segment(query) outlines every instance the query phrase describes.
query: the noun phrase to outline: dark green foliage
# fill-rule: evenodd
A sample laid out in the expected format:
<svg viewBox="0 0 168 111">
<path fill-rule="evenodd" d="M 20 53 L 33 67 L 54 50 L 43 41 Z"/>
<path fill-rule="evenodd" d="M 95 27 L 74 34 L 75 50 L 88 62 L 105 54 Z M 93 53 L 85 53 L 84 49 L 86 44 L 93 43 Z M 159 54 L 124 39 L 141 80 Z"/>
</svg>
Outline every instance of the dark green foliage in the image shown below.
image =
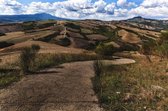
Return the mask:
<svg viewBox="0 0 168 111">
<path fill-rule="evenodd" d="M 34 51 L 35 52 L 40 50 L 40 46 L 38 45 L 32 45 L 31 47 L 33 52 Z"/>
<path fill-rule="evenodd" d="M 80 29 L 81 27 L 80 26 L 73 23 L 67 23 L 65 26 L 69 27 L 73 29 Z"/>
<path fill-rule="evenodd" d="M 36 22 L 24 22 L 22 25 L 24 31 L 28 30 L 32 30 L 36 28 Z"/>
<path fill-rule="evenodd" d="M 114 46 L 110 44 L 108 45 L 103 44 L 99 44 L 96 49 L 95 52 L 98 54 L 106 56 L 112 56 L 112 54 L 118 51 Z"/>
<path fill-rule="evenodd" d="M 49 42 L 53 40 L 59 33 L 57 32 L 55 32 L 42 38 L 37 39 L 38 41 Z"/>
<path fill-rule="evenodd" d="M 60 40 L 56 41 L 56 44 L 58 44 L 62 46 L 69 46 L 71 44 L 71 40 L 70 42 L 69 38 L 65 37 L 66 38 L 58 39 Z"/>
<path fill-rule="evenodd" d="M 111 38 L 115 37 L 116 32 L 115 34 L 116 31 L 111 29 L 110 27 L 104 26 L 99 26 L 98 29 L 95 30 L 96 33 L 103 35 L 109 38 Z"/>
<path fill-rule="evenodd" d="M 168 58 L 168 42 L 164 42 L 164 43 L 158 46 L 157 46 L 156 50 L 157 48 L 157 51 L 161 57 L 165 57 Z"/>
<path fill-rule="evenodd" d="M 166 41 L 168 41 L 168 31 L 164 31 L 162 32 L 161 33 L 161 37 L 163 42 Z"/>
<path fill-rule="evenodd" d="M 100 60 L 96 60 L 95 62 L 94 60 L 94 68 L 95 74 L 99 77 L 102 73 L 102 64 Z"/>
<path fill-rule="evenodd" d="M 49 27 L 54 26 L 55 23 L 51 22 L 47 22 L 49 23 L 45 23 L 37 24 L 37 28 L 42 29 L 40 28 L 45 28 Z"/>
<path fill-rule="evenodd" d="M 4 36 L 6 34 L 1 32 L 0 31 L 0 36 Z"/>
<path fill-rule="evenodd" d="M 8 47 L 14 45 L 13 43 L 4 42 L 0 42 L 0 48 L 3 48 Z"/>
<path fill-rule="evenodd" d="M 19 72 L 18 70 L 8 69 L 0 69 L 0 88 L 6 87 L 7 86 L 14 82 L 18 81 L 20 79 Z"/>
<path fill-rule="evenodd" d="M 156 51 L 159 55 L 160 56 L 162 57 L 160 58 L 164 58 L 164 57 L 168 58 L 168 31 L 164 31 L 162 32 L 161 33 L 161 39 L 160 44 L 157 45 L 156 50 Z"/>
<path fill-rule="evenodd" d="M 32 45 L 31 47 L 26 47 L 22 49 L 20 57 L 20 64 L 21 72 L 22 74 L 29 73 L 31 71 L 32 71 L 36 55 L 40 49 L 40 46 L 36 45 Z"/>
<path fill-rule="evenodd" d="M 137 45 L 136 44 L 124 43 L 119 50 L 122 51 L 139 51 L 140 47 Z"/>
</svg>

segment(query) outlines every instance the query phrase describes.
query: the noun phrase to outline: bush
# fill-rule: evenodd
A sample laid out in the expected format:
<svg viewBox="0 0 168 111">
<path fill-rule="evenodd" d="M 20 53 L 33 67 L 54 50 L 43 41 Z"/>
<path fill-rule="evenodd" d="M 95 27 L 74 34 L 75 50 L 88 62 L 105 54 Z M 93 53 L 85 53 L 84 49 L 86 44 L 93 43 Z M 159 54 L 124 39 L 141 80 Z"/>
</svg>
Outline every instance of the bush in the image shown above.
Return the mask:
<svg viewBox="0 0 168 111">
<path fill-rule="evenodd" d="M 31 71 L 31 69 L 34 69 L 32 67 L 34 64 L 35 59 L 36 55 L 40 49 L 40 46 L 36 45 L 32 45 L 31 47 L 26 47 L 22 49 L 20 57 L 20 64 L 21 72 L 22 74 L 27 73 Z"/>
<path fill-rule="evenodd" d="M 4 42 L 0 42 L 0 48 L 3 48 L 8 47 L 14 45 L 13 43 Z"/>
<path fill-rule="evenodd" d="M 4 36 L 6 34 L 1 32 L 0 31 L 0 36 Z"/>
<path fill-rule="evenodd" d="M 67 23 L 65 26 L 69 27 L 73 29 L 80 29 L 81 27 L 80 26 L 73 23 Z"/>
<path fill-rule="evenodd" d="M 161 39 L 164 41 L 168 41 L 168 31 L 162 31 L 161 34 Z"/>
<path fill-rule="evenodd" d="M 156 49 L 157 55 L 158 53 L 160 57 L 161 55 L 161 58 L 165 58 L 164 57 L 168 58 L 168 31 L 162 31 L 161 34 L 161 40 L 160 44 L 157 45 Z"/>
<path fill-rule="evenodd" d="M 96 60 L 95 62 L 94 60 L 94 69 L 95 73 L 99 78 L 102 73 L 102 69 L 103 71 L 102 66 L 102 62 L 100 60 Z"/>
<path fill-rule="evenodd" d="M 28 30 L 32 30 L 35 29 L 36 25 L 36 23 L 34 22 L 24 22 L 22 25 L 22 27 L 24 31 Z"/>
<path fill-rule="evenodd" d="M 98 45 L 95 51 L 96 53 L 101 55 L 110 56 L 114 53 L 117 52 L 117 49 L 112 45 L 111 44 L 107 45 L 103 44 L 99 44 L 101 45 Z"/>
<path fill-rule="evenodd" d="M 161 57 L 167 57 L 168 59 L 168 42 L 166 42 L 157 47 L 157 51 Z"/>
</svg>

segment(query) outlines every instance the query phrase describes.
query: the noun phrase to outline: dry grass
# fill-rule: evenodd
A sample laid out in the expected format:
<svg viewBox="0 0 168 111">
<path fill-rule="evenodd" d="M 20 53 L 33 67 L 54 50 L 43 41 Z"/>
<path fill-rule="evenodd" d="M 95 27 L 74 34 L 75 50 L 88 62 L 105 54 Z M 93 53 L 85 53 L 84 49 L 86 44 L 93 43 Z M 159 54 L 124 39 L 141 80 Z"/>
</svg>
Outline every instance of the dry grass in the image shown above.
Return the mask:
<svg viewBox="0 0 168 111">
<path fill-rule="evenodd" d="M 116 25 L 119 27 L 124 29 L 133 31 L 139 33 L 151 36 L 156 38 L 160 38 L 160 33 L 158 32 L 146 30 L 135 28 L 127 26 L 121 25 Z"/>
<path fill-rule="evenodd" d="M 84 53 L 82 52 L 86 50 L 82 49 L 72 48 L 65 47 L 58 45 L 44 42 L 38 41 L 28 41 L 20 43 L 19 43 L 4 49 L 2 52 L 6 52 L 7 55 L 9 53 L 7 52 L 12 52 L 17 51 L 24 47 L 29 47 L 33 44 L 36 44 L 40 46 L 41 48 L 40 53 Z"/>
<path fill-rule="evenodd" d="M 168 76 L 166 73 L 166 66 L 168 63 L 166 58 L 164 61 L 160 62 L 156 60 L 151 63 L 147 62 L 147 60 L 140 58 L 142 59 L 137 59 L 138 63 L 133 65 L 127 66 L 106 66 L 105 64 L 101 67 L 99 68 L 103 69 L 100 77 L 97 76 L 94 81 L 98 84 L 95 84 L 95 89 L 97 92 L 103 107 L 110 111 L 167 111 L 168 109 Z"/>
<path fill-rule="evenodd" d="M 67 33 L 69 37 L 76 38 L 83 38 L 84 40 L 84 35 L 83 37 L 80 33 L 70 32 L 68 31 Z"/>
<path fill-rule="evenodd" d="M 118 33 L 119 37 L 120 36 L 123 41 L 130 43 L 140 43 L 141 41 L 142 40 L 138 37 L 139 36 L 135 34 L 127 31 L 125 30 L 120 30 Z"/>
<path fill-rule="evenodd" d="M 0 37 L 0 41 L 11 41 L 11 39 L 21 38 L 25 35 L 24 32 L 10 32 L 12 33 L 7 33 L 5 34 L 7 35 L 3 36 Z"/>
<path fill-rule="evenodd" d="M 104 41 L 108 39 L 108 37 L 98 34 L 93 34 L 91 35 L 87 35 L 87 38 L 90 40 L 100 41 Z"/>
<path fill-rule="evenodd" d="M 1 36 L 0 41 L 6 41 L 10 43 L 14 43 L 15 44 L 24 42 L 32 39 L 36 39 L 43 38 L 50 35 L 54 33 L 54 31 L 48 30 L 44 30 L 46 31 L 42 31 L 30 33 L 19 32 L 15 32 L 7 33 L 7 35 L 3 36 Z"/>
</svg>

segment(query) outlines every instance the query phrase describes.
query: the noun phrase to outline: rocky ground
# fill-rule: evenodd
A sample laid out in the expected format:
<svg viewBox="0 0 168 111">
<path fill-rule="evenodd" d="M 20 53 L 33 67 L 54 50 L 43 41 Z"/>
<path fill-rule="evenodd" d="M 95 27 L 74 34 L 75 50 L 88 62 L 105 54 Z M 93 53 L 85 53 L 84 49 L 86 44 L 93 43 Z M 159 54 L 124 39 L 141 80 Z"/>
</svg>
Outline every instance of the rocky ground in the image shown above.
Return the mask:
<svg viewBox="0 0 168 111">
<path fill-rule="evenodd" d="M 100 111 L 102 110 L 98 104 L 98 100 L 94 92 L 92 82 L 92 78 L 94 77 L 93 62 L 76 62 L 74 63 L 70 63 L 64 64 L 59 67 L 55 67 L 41 71 L 36 74 L 30 75 L 28 75 L 25 77 L 20 81 L 11 86 L 10 86 L 6 89 L 0 90 L 0 111 Z"/>
</svg>

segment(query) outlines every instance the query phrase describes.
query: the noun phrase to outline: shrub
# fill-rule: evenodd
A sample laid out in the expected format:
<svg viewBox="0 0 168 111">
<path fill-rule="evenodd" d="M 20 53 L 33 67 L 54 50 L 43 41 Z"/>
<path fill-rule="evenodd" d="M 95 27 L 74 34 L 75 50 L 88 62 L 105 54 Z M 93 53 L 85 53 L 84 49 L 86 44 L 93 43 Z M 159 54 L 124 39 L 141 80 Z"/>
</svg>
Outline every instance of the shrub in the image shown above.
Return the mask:
<svg viewBox="0 0 168 111">
<path fill-rule="evenodd" d="M 78 25 L 73 23 L 67 23 L 65 26 L 69 27 L 73 29 L 79 29 L 82 28 Z"/>
<path fill-rule="evenodd" d="M 3 48 L 8 47 L 14 45 L 13 43 L 4 42 L 0 42 L 0 48 Z"/>
<path fill-rule="evenodd" d="M 157 51 L 161 57 L 167 57 L 168 59 L 168 42 L 165 42 L 159 46 L 157 46 Z"/>
<path fill-rule="evenodd" d="M 34 22 L 24 22 L 22 25 L 22 27 L 24 31 L 28 30 L 32 30 L 35 29 L 36 25 L 36 23 Z"/>
<path fill-rule="evenodd" d="M 99 78 L 102 73 L 102 69 L 103 71 L 102 66 L 102 62 L 100 60 L 96 60 L 95 62 L 94 60 L 94 69 L 95 73 Z"/>
<path fill-rule="evenodd" d="M 111 27 L 105 26 L 99 26 L 98 29 L 95 30 L 95 32 L 105 36 L 109 38 L 110 38 L 114 37 L 115 39 L 115 34 L 116 34 L 114 30 L 111 29 Z"/>
<path fill-rule="evenodd" d="M 0 31 L 0 36 L 4 36 L 6 34 L 1 32 Z"/>
<path fill-rule="evenodd" d="M 20 57 L 20 62 L 21 74 L 27 73 L 31 71 L 31 69 L 34 69 L 32 67 L 34 63 L 36 55 L 40 49 L 40 46 L 36 45 L 32 45 L 31 47 L 26 47 L 22 49 Z"/>
<path fill-rule="evenodd" d="M 168 41 L 168 31 L 162 31 L 161 34 L 161 39 L 164 41 Z"/>
<path fill-rule="evenodd" d="M 117 50 L 112 44 L 107 45 L 103 44 L 99 44 L 96 49 L 95 51 L 96 53 L 101 55 L 110 56 L 114 53 L 118 51 Z"/>
<path fill-rule="evenodd" d="M 157 45 L 156 49 L 157 55 L 158 53 L 160 57 L 161 55 L 161 58 L 165 57 L 168 58 L 168 31 L 162 31 L 161 34 L 161 40 L 160 44 Z"/>
</svg>

